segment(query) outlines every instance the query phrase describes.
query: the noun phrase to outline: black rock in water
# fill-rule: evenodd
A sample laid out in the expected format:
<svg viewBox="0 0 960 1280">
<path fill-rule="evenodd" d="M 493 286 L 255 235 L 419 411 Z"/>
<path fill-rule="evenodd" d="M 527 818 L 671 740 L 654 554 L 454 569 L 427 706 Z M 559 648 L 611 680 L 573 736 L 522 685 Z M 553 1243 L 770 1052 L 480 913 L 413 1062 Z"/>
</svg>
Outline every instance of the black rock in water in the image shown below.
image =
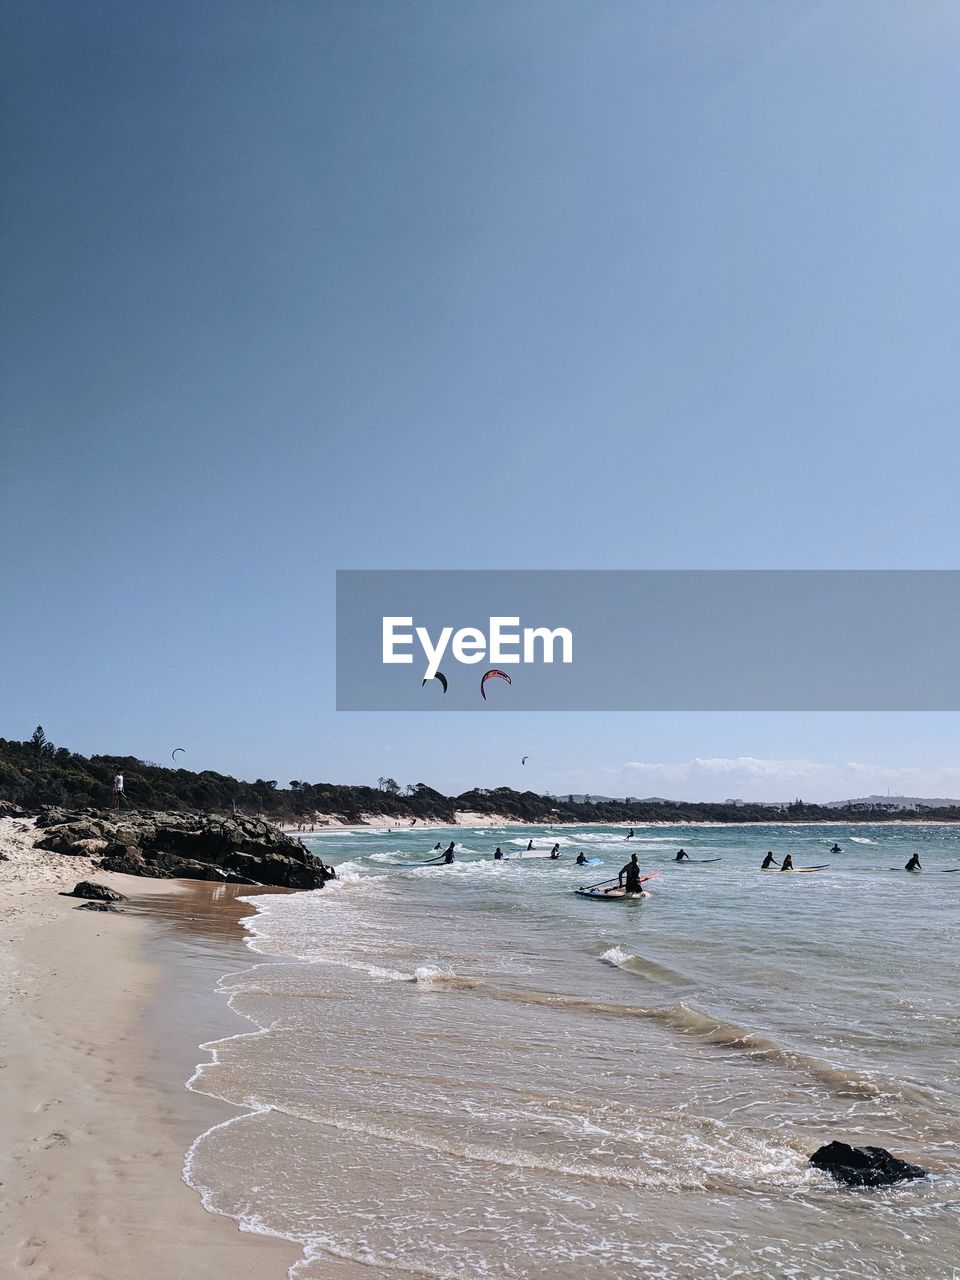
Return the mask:
<svg viewBox="0 0 960 1280">
<path fill-rule="evenodd" d="M 810 1158 L 810 1163 L 826 1172 L 847 1186 L 881 1186 L 912 1179 L 927 1177 L 927 1172 L 920 1167 L 899 1159 L 883 1148 L 874 1146 L 853 1147 L 845 1143 L 834 1141 L 819 1148 Z"/>
<path fill-rule="evenodd" d="M 105 912 L 117 913 L 121 913 L 123 909 L 111 902 L 97 901 L 87 901 L 79 905 L 76 909 L 81 910 Z"/>
<path fill-rule="evenodd" d="M 70 896 L 102 901 L 107 902 L 118 902 L 126 900 L 125 895 L 111 889 L 107 886 L 99 883 L 82 881 L 76 885 Z"/>
</svg>

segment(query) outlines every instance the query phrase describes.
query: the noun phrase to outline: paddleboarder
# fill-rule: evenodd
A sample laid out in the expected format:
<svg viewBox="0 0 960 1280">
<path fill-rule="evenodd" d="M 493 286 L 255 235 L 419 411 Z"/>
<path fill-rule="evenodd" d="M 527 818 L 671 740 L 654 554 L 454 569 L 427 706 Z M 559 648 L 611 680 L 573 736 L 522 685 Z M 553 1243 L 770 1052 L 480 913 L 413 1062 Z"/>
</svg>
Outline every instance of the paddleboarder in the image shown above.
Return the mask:
<svg viewBox="0 0 960 1280">
<path fill-rule="evenodd" d="M 682 847 L 677 853 L 675 857 L 675 861 L 680 862 L 685 860 L 689 860 L 689 856 Z"/>
<path fill-rule="evenodd" d="M 448 846 L 438 858 L 429 860 L 421 865 L 448 865 L 452 864 L 455 858 L 454 850 L 455 845 L 452 840 Z"/>
<path fill-rule="evenodd" d="M 618 877 L 618 886 L 623 887 L 625 882 L 626 893 L 641 893 L 641 879 L 637 853 L 633 853 L 630 860 L 620 871 Z"/>
<path fill-rule="evenodd" d="M 918 854 L 914 853 L 909 860 L 904 869 L 907 871 L 922 871 L 922 868 Z"/>
</svg>

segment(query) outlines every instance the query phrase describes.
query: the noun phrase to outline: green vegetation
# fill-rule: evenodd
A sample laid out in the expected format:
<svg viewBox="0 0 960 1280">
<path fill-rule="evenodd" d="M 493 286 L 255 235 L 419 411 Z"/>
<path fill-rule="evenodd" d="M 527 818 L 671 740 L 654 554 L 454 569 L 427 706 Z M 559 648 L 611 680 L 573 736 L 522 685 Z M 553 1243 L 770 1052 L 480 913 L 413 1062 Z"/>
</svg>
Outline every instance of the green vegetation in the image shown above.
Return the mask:
<svg viewBox="0 0 960 1280">
<path fill-rule="evenodd" d="M 86 757 L 51 743 L 40 726 L 27 742 L 0 740 L 0 799 L 31 810 L 52 804 L 73 808 L 110 806 L 112 780 L 118 768 L 125 774 L 124 807 L 138 810 L 239 812 L 279 821 L 309 823 L 313 817 L 332 816 L 354 824 L 372 818 L 454 823 L 457 810 L 467 810 L 527 823 L 576 823 L 725 822 L 729 823 L 920 820 L 960 821 L 958 807 L 926 807 L 893 811 L 890 805 L 827 807 L 796 801 L 784 807 L 750 803 L 737 804 L 561 798 L 508 788 L 475 789 L 454 797 L 445 796 L 421 782 L 402 788 L 393 778 L 381 777 L 375 787 L 292 780 L 286 788 L 271 780 L 244 781 L 212 771 L 197 772 L 142 761 L 130 756 L 101 755 Z"/>
</svg>

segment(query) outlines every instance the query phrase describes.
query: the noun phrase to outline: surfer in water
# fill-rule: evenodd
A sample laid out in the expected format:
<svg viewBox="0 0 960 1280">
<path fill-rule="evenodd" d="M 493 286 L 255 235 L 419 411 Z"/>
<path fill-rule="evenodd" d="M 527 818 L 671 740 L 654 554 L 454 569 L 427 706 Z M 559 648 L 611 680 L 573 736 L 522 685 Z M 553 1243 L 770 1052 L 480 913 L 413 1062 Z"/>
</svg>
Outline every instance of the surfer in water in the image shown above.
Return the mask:
<svg viewBox="0 0 960 1280">
<path fill-rule="evenodd" d="M 448 846 L 439 857 L 428 861 L 421 865 L 448 865 L 452 864 L 455 858 L 454 848 L 455 844 L 452 840 Z"/>
<path fill-rule="evenodd" d="M 528 852 L 533 850 L 533 841 L 531 838 L 528 843 L 527 850 Z"/>
<path fill-rule="evenodd" d="M 442 847 L 440 840 L 434 845 L 434 850 L 440 850 Z"/>
<path fill-rule="evenodd" d="M 792 855 L 788 853 L 784 858 L 780 868 L 781 871 L 793 871 L 794 867 L 792 859 Z"/>
<path fill-rule="evenodd" d="M 772 852 L 773 851 L 768 851 L 763 861 L 761 869 L 767 870 L 772 866 L 779 867 Z"/>
<path fill-rule="evenodd" d="M 685 860 L 689 860 L 689 855 L 681 848 L 677 853 L 675 857 L 675 861 L 680 862 Z"/>
<path fill-rule="evenodd" d="M 629 839 L 634 838 L 634 830 L 632 827 L 625 838 L 625 839 Z"/>
<path fill-rule="evenodd" d="M 579 851 L 576 861 L 576 865 L 582 866 L 587 865 L 587 859 L 583 851 Z"/>
<path fill-rule="evenodd" d="M 558 859 L 560 856 L 560 847 L 558 843 L 553 846 L 553 847 L 550 853 L 550 859 Z"/>
<path fill-rule="evenodd" d="M 914 853 L 909 860 L 904 869 L 907 871 L 922 871 L 922 868 L 918 854 Z"/>
<path fill-rule="evenodd" d="M 622 887 L 624 883 L 627 893 L 638 893 L 642 891 L 642 886 L 637 854 L 633 853 L 629 862 L 620 871 L 618 877 L 618 885 Z"/>
<path fill-rule="evenodd" d="M 493 855 L 493 860 L 503 860 L 503 854 L 500 846 L 497 847 Z"/>
<path fill-rule="evenodd" d="M 838 844 L 834 843 L 829 851 L 834 854 L 841 852 L 841 848 Z"/>
</svg>

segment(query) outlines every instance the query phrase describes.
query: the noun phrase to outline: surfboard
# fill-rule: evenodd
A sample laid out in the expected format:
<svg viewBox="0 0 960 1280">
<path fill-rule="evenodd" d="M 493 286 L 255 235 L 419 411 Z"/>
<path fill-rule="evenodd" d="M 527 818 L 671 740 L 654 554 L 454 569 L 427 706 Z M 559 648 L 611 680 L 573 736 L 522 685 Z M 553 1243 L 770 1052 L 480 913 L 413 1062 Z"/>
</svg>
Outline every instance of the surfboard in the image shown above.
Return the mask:
<svg viewBox="0 0 960 1280">
<path fill-rule="evenodd" d="M 820 867 L 792 867 L 787 869 L 786 875 L 791 877 L 794 873 L 799 874 L 805 872 L 825 872 L 829 866 L 829 863 L 825 863 Z M 779 872 L 783 873 L 783 867 L 761 867 L 762 872 Z"/>
<path fill-rule="evenodd" d="M 674 858 L 673 860 L 677 865 L 696 864 L 702 864 L 719 862 L 723 858 L 719 857 L 714 858 L 690 858 L 678 860 Z"/>
<path fill-rule="evenodd" d="M 600 888 L 591 889 L 579 888 L 574 891 L 576 895 L 600 901 L 612 901 L 635 900 L 651 897 L 648 891 L 642 890 L 636 893 L 629 893 L 621 887 L 614 887 L 606 892 Z"/>
</svg>

